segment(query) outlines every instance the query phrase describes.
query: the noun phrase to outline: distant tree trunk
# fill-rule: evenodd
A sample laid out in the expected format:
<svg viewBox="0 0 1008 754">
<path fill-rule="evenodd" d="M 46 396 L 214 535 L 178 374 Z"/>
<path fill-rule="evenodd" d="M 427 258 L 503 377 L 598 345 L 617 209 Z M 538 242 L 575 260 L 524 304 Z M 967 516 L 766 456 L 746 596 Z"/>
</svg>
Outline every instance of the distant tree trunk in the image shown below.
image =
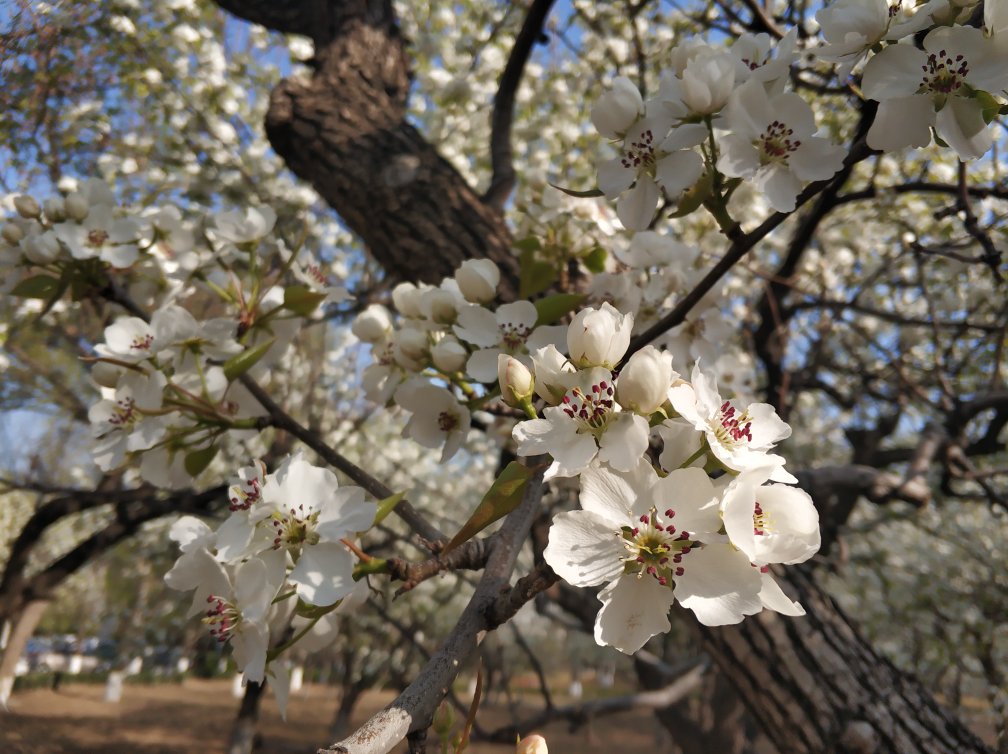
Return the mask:
<svg viewBox="0 0 1008 754">
<path fill-rule="evenodd" d="M 355 683 L 346 683 L 342 685 L 340 701 L 330 728 L 330 737 L 334 740 L 340 740 L 352 732 L 351 722 L 354 708 L 366 689 L 368 684 L 362 681 Z"/>
<path fill-rule="evenodd" d="M 17 663 L 49 604 L 49 600 L 37 600 L 28 603 L 17 615 L 10 618 L 12 625 L 6 646 L 0 659 L 0 708 L 5 708 L 12 689 Z"/>
<path fill-rule="evenodd" d="M 912 676 L 900 670 L 870 647 L 836 604 L 815 584 L 806 568 L 792 567 L 783 583 L 800 601 L 808 614 L 802 618 L 789 618 L 767 611 L 748 618 L 740 625 L 714 628 L 698 626 L 704 649 L 711 655 L 781 754 L 993 754 L 992 750 L 951 713 L 940 706 L 928 690 Z"/>
<path fill-rule="evenodd" d="M 266 681 L 260 684 L 248 683 L 237 715 L 232 728 L 228 749 L 228 754 L 251 754 L 254 748 L 256 735 L 260 704 L 266 685 Z"/>
</svg>

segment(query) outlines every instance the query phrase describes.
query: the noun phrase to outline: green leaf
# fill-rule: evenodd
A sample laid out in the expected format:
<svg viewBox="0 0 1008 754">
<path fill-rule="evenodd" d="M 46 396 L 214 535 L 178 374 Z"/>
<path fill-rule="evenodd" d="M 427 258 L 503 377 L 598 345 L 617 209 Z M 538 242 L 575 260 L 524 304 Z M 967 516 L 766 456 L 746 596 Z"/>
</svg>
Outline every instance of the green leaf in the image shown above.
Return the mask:
<svg viewBox="0 0 1008 754">
<path fill-rule="evenodd" d="M 604 196 L 604 194 L 599 188 L 583 191 L 579 191 L 568 189 L 558 185 L 550 183 L 549 185 L 557 189 L 570 196 L 578 198 L 591 198 Z"/>
<path fill-rule="evenodd" d="M 223 366 L 223 370 L 228 382 L 235 380 L 254 366 L 266 353 L 275 342 L 275 337 L 270 339 L 254 347 L 245 350 L 228 359 Z"/>
<path fill-rule="evenodd" d="M 188 452 L 184 459 L 184 468 L 192 477 L 196 477 L 205 470 L 218 452 L 216 445 Z"/>
<path fill-rule="evenodd" d="M 532 252 L 540 250 L 542 247 L 540 240 L 534 236 L 530 236 L 514 242 L 513 246 L 521 252 Z"/>
<path fill-rule="evenodd" d="M 392 495 L 379 501 L 377 505 L 377 510 L 373 525 L 377 525 L 388 516 L 405 496 L 405 491 Z"/>
<path fill-rule="evenodd" d="M 526 250 L 520 256 L 520 269 L 519 296 L 525 299 L 549 289 L 556 280 L 556 272 L 554 266 L 546 262 L 536 260 L 534 250 Z"/>
<path fill-rule="evenodd" d="M 301 316 L 308 316 L 313 313 L 326 297 L 325 293 L 313 291 L 309 288 L 305 286 L 290 286 L 284 290 L 284 308 L 292 311 Z"/>
<path fill-rule="evenodd" d="M 478 533 L 516 508 L 521 501 L 525 488 L 533 474 L 532 470 L 513 460 L 497 478 L 467 522 L 445 547 L 442 552 L 446 552 L 469 540 Z"/>
<path fill-rule="evenodd" d="M 11 291 L 11 295 L 25 298 L 42 299 L 49 299 L 66 287 L 59 278 L 46 275 L 37 275 L 20 281 Z"/>
<path fill-rule="evenodd" d="M 577 307 L 586 300 L 586 296 L 582 294 L 559 293 L 547 296 L 534 302 L 538 313 L 537 326 L 552 324 Z"/>
<path fill-rule="evenodd" d="M 985 91 L 981 90 L 976 90 L 974 96 L 982 108 L 982 116 L 985 123 L 990 124 L 1000 113 L 1001 105 L 992 95 Z"/>
<path fill-rule="evenodd" d="M 606 250 L 600 246 L 596 245 L 582 258 L 582 261 L 589 271 L 596 273 L 604 273 L 607 254 Z"/>
</svg>

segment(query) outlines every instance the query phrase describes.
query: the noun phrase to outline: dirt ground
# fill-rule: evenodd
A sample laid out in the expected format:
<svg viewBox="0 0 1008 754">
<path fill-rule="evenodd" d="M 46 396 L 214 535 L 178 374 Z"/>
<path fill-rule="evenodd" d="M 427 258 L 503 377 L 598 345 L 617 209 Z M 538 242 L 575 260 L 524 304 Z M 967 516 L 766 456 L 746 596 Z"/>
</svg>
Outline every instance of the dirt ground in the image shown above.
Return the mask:
<svg viewBox="0 0 1008 754">
<path fill-rule="evenodd" d="M 0 754 L 223 754 L 230 726 L 240 701 L 232 697 L 230 681 L 188 679 L 180 685 L 126 686 L 120 704 L 104 703 L 102 685 L 66 684 L 58 692 L 36 689 L 19 692 L 11 699 L 9 713 L 0 712 Z M 306 685 L 289 703 L 287 724 L 281 721 L 271 694 L 263 702 L 260 728 L 263 754 L 313 754 L 318 746 L 330 743 L 328 730 L 338 699 L 333 687 Z M 555 723 L 538 731 L 546 736 L 552 753 L 560 754 L 596 754 L 655 748 L 655 725 L 649 712 L 642 711 L 612 716 L 572 735 L 564 723 Z M 355 722 L 361 721 L 392 699 L 391 692 L 366 695 L 356 709 Z M 479 722 L 489 728 L 510 722 L 505 712 L 492 706 L 480 709 Z M 513 747 L 473 743 L 466 754 L 501 754 L 514 751 Z M 395 752 L 407 751 L 404 745 Z"/>
</svg>

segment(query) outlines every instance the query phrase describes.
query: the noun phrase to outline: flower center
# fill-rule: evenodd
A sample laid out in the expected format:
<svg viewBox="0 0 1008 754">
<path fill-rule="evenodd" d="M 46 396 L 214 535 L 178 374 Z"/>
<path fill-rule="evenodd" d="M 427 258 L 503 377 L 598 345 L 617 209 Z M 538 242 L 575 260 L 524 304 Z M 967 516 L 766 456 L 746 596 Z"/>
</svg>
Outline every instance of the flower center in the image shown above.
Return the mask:
<svg viewBox="0 0 1008 754">
<path fill-rule="evenodd" d="M 671 586 L 674 577 L 684 575 L 683 559 L 695 545 L 689 532 L 683 531 L 678 533 L 671 521 L 676 512 L 671 508 L 666 510 L 663 517 L 659 516 L 656 508 L 652 507 L 648 514 L 640 516 L 638 526 L 622 528 L 620 535 L 627 553 L 622 558 L 625 573 L 636 573 L 639 579 L 645 576 L 653 577 L 661 586 Z"/>
<path fill-rule="evenodd" d="M 105 230 L 99 229 L 92 229 L 87 236 L 87 245 L 94 247 L 100 247 L 108 240 L 109 235 Z"/>
<path fill-rule="evenodd" d="M 786 162 L 789 155 L 797 150 L 801 145 L 801 140 L 792 140 L 793 130 L 783 123 L 776 120 L 770 124 L 759 138 L 754 143 L 759 152 L 761 165 L 779 162 Z"/>
<path fill-rule="evenodd" d="M 965 78 L 969 72 L 969 64 L 961 53 L 952 58 L 945 50 L 940 50 L 937 54 L 933 53 L 929 54 L 926 64 L 921 67 L 924 72 L 920 87 L 920 92 L 929 92 L 939 95 L 947 95 L 957 90 L 965 84 Z"/>
<path fill-rule="evenodd" d="M 136 415 L 135 400 L 131 397 L 126 397 L 116 400 L 116 406 L 107 421 L 115 427 L 124 427 L 132 425 L 136 419 Z"/>
<path fill-rule="evenodd" d="M 895 18 L 902 10 L 902 0 L 897 0 L 899 1 L 895 3 L 888 8 L 888 17 L 891 19 Z"/>
<path fill-rule="evenodd" d="M 731 449 L 752 441 L 751 428 L 751 420 L 747 410 L 739 414 L 727 399 L 709 423 L 715 438 L 724 448 Z"/>
<path fill-rule="evenodd" d="M 613 412 L 614 403 L 613 399 L 614 389 L 610 382 L 603 380 L 598 383 L 591 385 L 587 394 L 577 386 L 568 391 L 562 399 L 562 409 L 569 418 L 577 420 L 585 430 L 593 432 L 604 428 Z"/>
<path fill-rule="evenodd" d="M 324 287 L 328 285 L 328 279 L 326 275 L 318 264 L 309 264 L 306 269 L 307 274 L 316 281 L 319 285 Z"/>
<path fill-rule="evenodd" d="M 459 427 L 460 423 L 458 415 L 449 411 L 442 411 L 438 416 L 438 427 L 442 432 L 449 433 Z"/>
<path fill-rule="evenodd" d="M 320 537 L 315 528 L 320 514 L 310 508 L 306 510 L 303 504 L 296 509 L 291 507 L 288 513 L 275 512 L 271 519 L 275 532 L 273 549 L 278 549 L 282 547 L 289 550 L 297 550 L 303 545 L 313 545 L 319 543 Z"/>
<path fill-rule="evenodd" d="M 207 601 L 209 607 L 202 622 L 209 626 L 209 634 L 222 644 L 229 640 L 242 620 L 240 611 L 229 601 L 219 596 L 209 595 Z"/>
<path fill-rule="evenodd" d="M 131 343 L 131 348 L 139 350 L 149 350 L 155 337 L 151 334 L 147 334 L 142 336 L 138 335 L 134 337 Z"/>
<path fill-rule="evenodd" d="M 639 172 L 653 167 L 656 161 L 653 132 L 649 129 L 640 133 L 636 141 L 631 141 L 625 149 L 621 159 L 621 165 L 627 169 L 633 169 Z"/>
<path fill-rule="evenodd" d="M 765 534 L 768 527 L 769 516 L 762 509 L 758 501 L 755 505 L 753 520 L 754 524 L 754 535 L 761 536 Z"/>
<path fill-rule="evenodd" d="M 500 326 L 501 336 L 501 341 L 507 350 L 513 352 L 519 349 L 525 344 L 526 340 L 531 332 L 531 328 L 525 325 L 517 323 L 505 323 Z"/>
<path fill-rule="evenodd" d="M 229 509 L 233 511 L 250 509 L 261 497 L 260 479 L 255 478 L 244 482 L 240 485 L 232 485 L 229 489 Z"/>
</svg>

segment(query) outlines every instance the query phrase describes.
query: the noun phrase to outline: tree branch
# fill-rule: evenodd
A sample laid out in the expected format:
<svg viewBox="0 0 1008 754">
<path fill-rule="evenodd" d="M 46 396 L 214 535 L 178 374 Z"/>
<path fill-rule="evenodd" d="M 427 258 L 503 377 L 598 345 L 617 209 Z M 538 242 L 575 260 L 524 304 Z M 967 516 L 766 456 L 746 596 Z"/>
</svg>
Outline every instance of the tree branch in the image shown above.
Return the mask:
<svg viewBox="0 0 1008 754">
<path fill-rule="evenodd" d="M 524 69 L 535 43 L 542 35 L 545 22 L 554 0 L 533 0 L 512 48 L 509 58 L 500 79 L 492 113 L 491 156 L 493 174 L 490 186 L 482 198 L 485 203 L 499 210 L 503 207 L 515 184 L 515 172 L 512 162 L 511 127 L 514 115 L 514 105 L 516 93 L 521 81 Z"/>
<path fill-rule="evenodd" d="M 408 687 L 389 706 L 377 713 L 351 736 L 319 752 L 337 752 L 341 754 L 386 754 L 411 731 L 427 727 L 437 706 L 445 695 L 465 659 L 475 650 L 483 634 L 490 626 L 487 613 L 507 584 L 519 552 L 537 513 L 542 493 L 542 474 L 540 470 L 529 482 L 520 505 L 507 517 L 494 538 L 492 550 L 482 577 L 469 603 L 445 641 Z"/>
</svg>

